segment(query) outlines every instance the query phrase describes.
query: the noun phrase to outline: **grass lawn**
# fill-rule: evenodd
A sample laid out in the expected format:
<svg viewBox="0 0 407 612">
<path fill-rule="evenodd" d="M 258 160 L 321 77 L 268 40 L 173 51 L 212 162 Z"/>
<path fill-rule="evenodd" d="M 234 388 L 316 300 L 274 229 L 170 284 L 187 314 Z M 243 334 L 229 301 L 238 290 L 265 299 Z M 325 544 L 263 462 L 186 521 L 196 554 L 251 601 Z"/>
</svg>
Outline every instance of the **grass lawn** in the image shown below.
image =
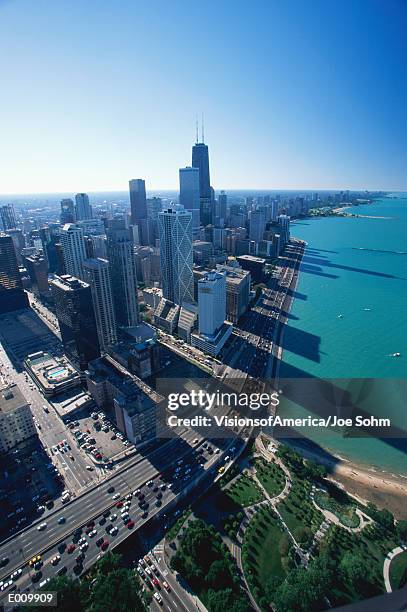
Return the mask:
<svg viewBox="0 0 407 612">
<path fill-rule="evenodd" d="M 292 487 L 288 497 L 278 504 L 278 509 L 291 532 L 300 544 L 306 549 L 311 543 L 314 535 L 324 520 L 323 514 L 315 508 L 310 498 L 311 486 L 310 482 L 298 478 L 294 474 L 292 477 Z"/>
<path fill-rule="evenodd" d="M 265 593 L 264 589 L 266 584 L 273 578 L 283 580 L 287 574 L 282 564 L 281 541 L 287 538 L 278 518 L 270 508 L 263 507 L 255 514 L 246 530 L 242 547 L 242 560 L 244 573 L 253 595 L 259 605 L 264 608 Z M 289 546 L 285 548 L 287 555 Z"/>
<path fill-rule="evenodd" d="M 246 507 L 254 504 L 260 501 L 264 498 L 262 493 L 254 481 L 250 477 L 243 473 L 229 488 L 224 490 L 224 493 L 239 507 Z"/>
<path fill-rule="evenodd" d="M 318 506 L 335 514 L 342 524 L 346 526 L 355 528 L 360 526 L 360 520 L 355 511 L 357 506 L 345 492 L 334 486 L 329 486 L 328 492 L 317 490 L 315 493 L 315 500 Z"/>
<path fill-rule="evenodd" d="M 390 579 L 391 585 L 393 589 L 398 589 L 406 585 L 407 581 L 407 551 L 404 551 L 394 558 L 391 563 L 390 568 Z"/>
<path fill-rule="evenodd" d="M 263 459 L 256 459 L 255 464 L 257 477 L 271 498 L 279 495 L 284 489 L 286 482 L 286 478 L 283 471 L 274 461 L 268 462 Z"/>
</svg>

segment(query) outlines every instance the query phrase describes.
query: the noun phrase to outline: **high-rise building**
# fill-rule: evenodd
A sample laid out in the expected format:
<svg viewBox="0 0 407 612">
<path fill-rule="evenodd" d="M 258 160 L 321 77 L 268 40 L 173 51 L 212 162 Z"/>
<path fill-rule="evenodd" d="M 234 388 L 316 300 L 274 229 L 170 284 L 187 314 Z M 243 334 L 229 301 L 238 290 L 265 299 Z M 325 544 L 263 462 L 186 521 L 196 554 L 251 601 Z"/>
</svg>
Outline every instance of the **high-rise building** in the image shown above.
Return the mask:
<svg viewBox="0 0 407 612">
<path fill-rule="evenodd" d="M 16 255 L 14 245 L 11 236 L 0 234 L 0 313 L 3 313 L 20 309 L 25 308 L 29 306 L 27 295 L 23 289 L 22 282 L 20 277 Z"/>
<path fill-rule="evenodd" d="M 58 260 L 57 256 L 56 245 L 60 239 L 60 231 L 59 224 L 50 224 L 40 229 L 39 232 L 41 240 L 43 254 L 47 261 L 49 273 L 56 273 L 58 268 Z"/>
<path fill-rule="evenodd" d="M 63 344 L 66 355 L 84 371 L 90 361 L 100 356 L 100 352 L 96 322 L 90 286 L 76 277 L 67 276 L 55 277 L 50 283 Z"/>
<path fill-rule="evenodd" d="M 84 238 L 83 230 L 75 224 L 70 223 L 63 226 L 60 231 L 60 241 L 62 248 L 66 273 L 79 278 L 83 278 L 83 263 L 86 257 Z"/>
<path fill-rule="evenodd" d="M 239 319 L 248 309 L 250 298 L 250 291 L 251 277 L 250 272 L 244 270 L 238 267 L 234 267 L 226 265 L 218 264 L 216 269 L 220 272 L 226 272 L 226 319 L 233 323 L 237 323 Z"/>
<path fill-rule="evenodd" d="M 192 149 L 192 167 L 199 169 L 200 212 L 200 220 L 203 225 L 211 224 L 213 220 L 213 203 L 210 182 L 209 157 L 208 146 L 202 142 L 203 143 L 196 142 Z"/>
<path fill-rule="evenodd" d="M 193 231 L 195 235 L 200 225 L 200 194 L 199 169 L 192 167 L 186 167 L 179 170 L 180 191 L 179 204 L 192 213 L 192 219 Z"/>
<path fill-rule="evenodd" d="M 48 266 L 46 258 L 38 252 L 23 258 L 24 263 L 31 280 L 33 291 L 40 294 L 47 294 L 49 290 L 48 281 Z"/>
<path fill-rule="evenodd" d="M 75 220 L 75 208 L 73 200 L 70 198 L 66 198 L 61 200 L 61 204 L 60 221 L 61 224 L 73 223 Z"/>
<path fill-rule="evenodd" d="M 250 224 L 249 235 L 250 240 L 252 240 L 258 243 L 262 240 L 265 228 L 265 216 L 263 210 L 252 210 L 249 214 L 249 220 Z"/>
<path fill-rule="evenodd" d="M 146 196 L 145 181 L 142 179 L 133 179 L 129 181 L 130 200 L 131 210 L 131 220 L 132 224 L 136 224 L 139 221 L 147 218 L 147 209 Z"/>
<path fill-rule="evenodd" d="M 126 229 L 124 219 L 121 227 L 112 228 L 107 230 L 107 257 L 109 261 L 115 309 L 116 319 L 118 325 L 126 327 L 132 327 L 138 325 L 138 313 L 137 282 L 133 235 L 130 229 Z"/>
<path fill-rule="evenodd" d="M 25 398 L 16 384 L 11 384 L 0 389 L 0 453 L 6 453 L 12 448 L 18 444 L 36 435 L 37 431 L 34 422 L 29 402 Z"/>
<path fill-rule="evenodd" d="M 225 222 L 227 217 L 227 195 L 222 190 L 218 197 L 216 208 L 216 225 L 219 226 L 224 227 Z"/>
<path fill-rule="evenodd" d="M 213 336 L 222 326 L 226 318 L 226 273 L 211 271 L 198 281 L 198 313 L 199 333 L 208 336 Z"/>
<path fill-rule="evenodd" d="M 78 193 L 75 197 L 75 213 L 77 221 L 91 219 L 92 217 L 92 208 L 89 202 L 89 196 L 85 193 Z"/>
<path fill-rule="evenodd" d="M 83 263 L 84 280 L 90 285 L 96 322 L 99 344 L 102 351 L 107 349 L 110 345 L 116 344 L 117 338 L 115 315 L 110 273 L 108 260 L 99 258 L 97 259 L 88 259 Z"/>
<path fill-rule="evenodd" d="M 14 208 L 11 204 L 7 205 L 0 206 L 0 216 L 2 223 L 3 229 L 4 231 L 16 228 L 17 225 L 16 220 Z"/>
<path fill-rule="evenodd" d="M 21 229 L 11 229 L 6 231 L 6 234 L 11 237 L 13 242 L 18 265 L 22 265 L 22 250 L 26 247 L 25 237 Z"/>
<path fill-rule="evenodd" d="M 179 206 L 174 205 L 162 211 L 158 216 L 160 244 L 160 256 L 163 297 L 179 305 L 185 303 L 193 303 L 193 263 L 192 240 L 192 213 Z"/>
</svg>

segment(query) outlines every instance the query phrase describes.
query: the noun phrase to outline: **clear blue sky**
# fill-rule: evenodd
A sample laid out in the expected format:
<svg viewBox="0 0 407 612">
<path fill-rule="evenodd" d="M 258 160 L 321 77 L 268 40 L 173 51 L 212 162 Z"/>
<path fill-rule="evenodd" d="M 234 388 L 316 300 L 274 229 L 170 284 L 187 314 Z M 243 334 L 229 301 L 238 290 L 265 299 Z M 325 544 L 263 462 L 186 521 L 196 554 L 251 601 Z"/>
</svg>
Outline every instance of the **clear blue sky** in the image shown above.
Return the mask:
<svg viewBox="0 0 407 612">
<path fill-rule="evenodd" d="M 190 164 L 191 147 L 195 136 L 195 113 L 205 112 L 205 140 L 210 147 L 211 181 L 215 189 L 268 188 L 357 188 L 407 190 L 407 2 L 403 0 L 208 0 L 196 2 L 180 0 L 0 0 L 1 137 L 0 156 L 0 193 L 22 193 L 127 189 L 128 178 L 145 177 L 148 189 L 178 188 L 178 167 Z"/>
</svg>

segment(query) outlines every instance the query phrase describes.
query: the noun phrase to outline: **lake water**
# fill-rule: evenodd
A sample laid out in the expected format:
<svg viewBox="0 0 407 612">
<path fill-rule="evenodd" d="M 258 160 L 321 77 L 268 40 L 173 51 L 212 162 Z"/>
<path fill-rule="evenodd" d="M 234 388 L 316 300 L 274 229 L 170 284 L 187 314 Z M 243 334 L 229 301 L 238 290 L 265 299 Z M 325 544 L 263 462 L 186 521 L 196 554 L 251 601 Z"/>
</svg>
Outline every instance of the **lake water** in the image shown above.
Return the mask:
<svg viewBox="0 0 407 612">
<path fill-rule="evenodd" d="M 296 294 L 284 336 L 284 361 L 280 373 L 281 377 L 362 378 L 407 378 L 407 253 L 407 230 L 407 194 L 397 194 L 397 199 L 386 198 L 369 205 L 361 205 L 348 210 L 353 213 L 387 218 L 344 218 L 332 217 L 302 220 L 292 224 L 291 234 L 307 241 L 308 245 L 303 258 Z M 407 445 L 399 441 L 343 438 L 334 435 L 323 445 L 340 456 L 388 471 L 407 475 Z M 402 355 L 398 358 L 389 356 L 397 352 Z"/>
</svg>

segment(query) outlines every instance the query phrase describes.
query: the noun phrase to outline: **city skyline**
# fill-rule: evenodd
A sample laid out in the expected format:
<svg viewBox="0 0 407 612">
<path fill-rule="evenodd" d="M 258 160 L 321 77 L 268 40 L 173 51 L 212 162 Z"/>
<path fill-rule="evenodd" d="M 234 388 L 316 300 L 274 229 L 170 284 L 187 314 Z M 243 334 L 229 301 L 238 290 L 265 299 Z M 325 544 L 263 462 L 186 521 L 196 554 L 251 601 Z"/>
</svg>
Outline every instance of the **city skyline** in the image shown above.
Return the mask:
<svg viewBox="0 0 407 612">
<path fill-rule="evenodd" d="M 8 93 L 0 102 L 0 111 L 7 120 L 2 130 L 7 146 L 0 154 L 2 173 L 0 193 L 6 195 L 66 192 L 96 192 L 124 190 L 130 177 L 143 176 L 150 190 L 177 189 L 179 169 L 190 164 L 190 148 L 195 140 L 195 116 L 205 114 L 205 140 L 211 154 L 211 183 L 216 190 L 249 189 L 358 189 L 402 191 L 407 189 L 404 172 L 407 161 L 404 145 L 407 129 L 403 110 L 407 101 L 406 86 L 401 78 L 407 49 L 402 30 L 407 8 L 400 3 L 361 2 L 357 5 L 315 2 L 311 13 L 301 1 L 283 5 L 259 1 L 255 11 L 250 7 L 231 8 L 230 2 L 198 8 L 180 2 L 153 12 L 148 6 L 124 2 L 120 12 L 102 2 L 95 11 L 91 5 L 61 3 L 47 8 L 45 20 L 35 4 L 27 1 L 1 3 L 0 41 L 8 64 L 2 66 Z M 211 30 L 215 45 L 200 37 L 199 49 L 195 42 L 199 26 Z M 69 37 L 59 37 L 57 25 L 67 23 Z M 135 21 L 139 24 L 137 37 L 131 36 Z"/>
</svg>

